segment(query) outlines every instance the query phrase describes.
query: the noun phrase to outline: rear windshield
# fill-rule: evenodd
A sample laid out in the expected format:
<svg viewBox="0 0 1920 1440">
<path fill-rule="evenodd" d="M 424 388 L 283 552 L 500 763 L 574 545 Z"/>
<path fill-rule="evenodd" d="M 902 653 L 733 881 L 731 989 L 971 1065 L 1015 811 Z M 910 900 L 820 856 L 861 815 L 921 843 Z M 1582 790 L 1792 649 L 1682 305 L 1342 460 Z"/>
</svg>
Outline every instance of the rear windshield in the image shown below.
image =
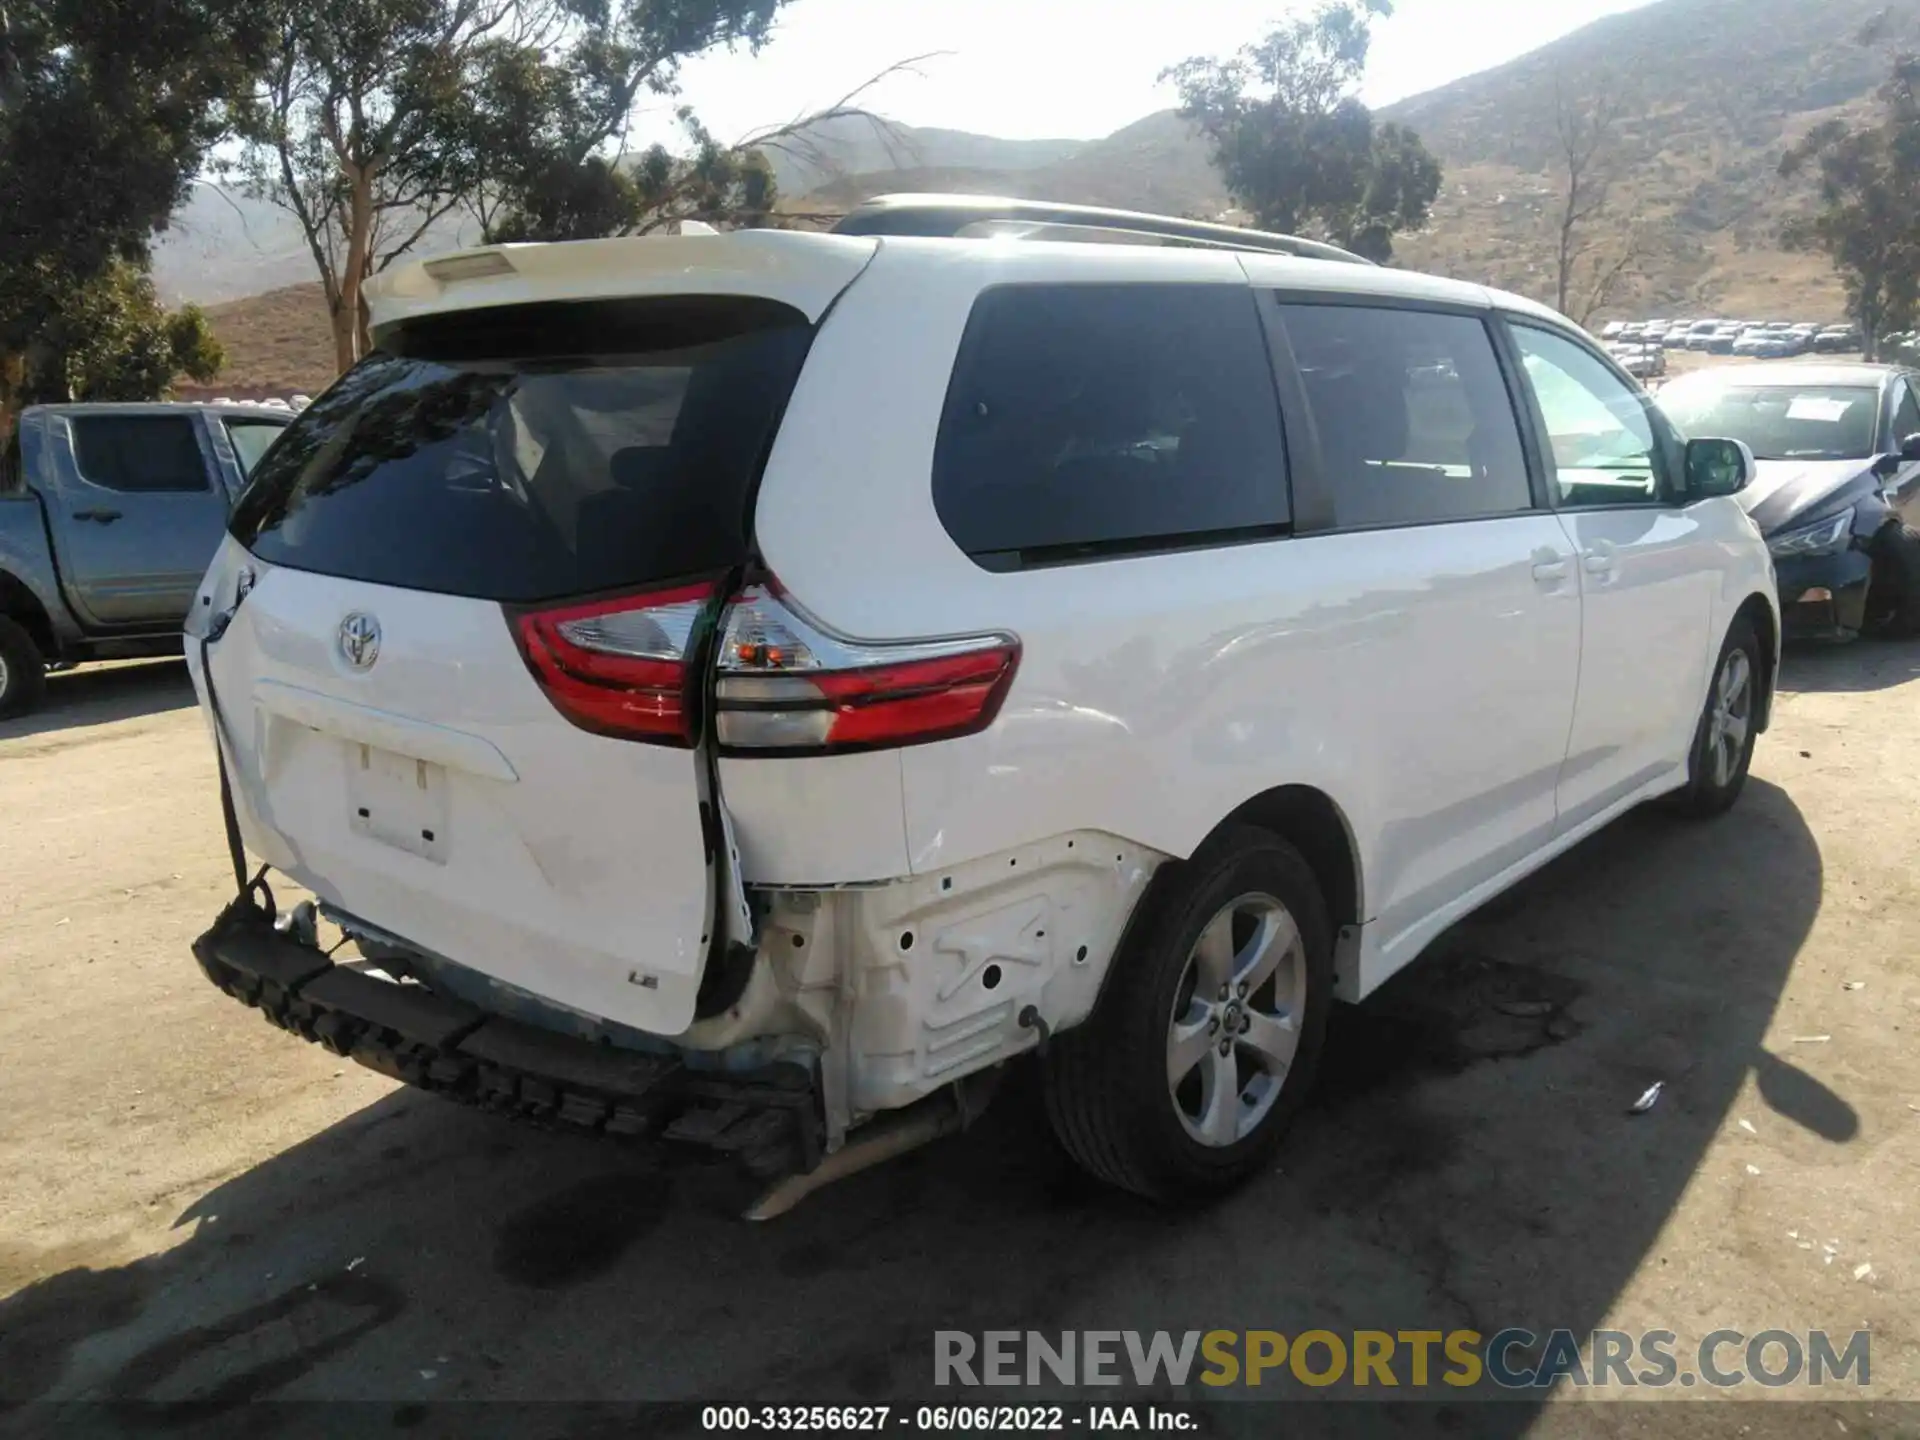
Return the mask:
<svg viewBox="0 0 1920 1440">
<path fill-rule="evenodd" d="M 562 598 L 719 570 L 745 558 L 752 493 L 766 450 L 802 363 L 811 332 L 803 315 L 769 301 L 690 297 L 614 304 L 532 306 L 463 314 L 404 332 L 383 352 L 362 362 L 300 416 L 264 457 L 234 511 L 233 534 L 269 563 L 376 583 L 516 603 Z"/>
<path fill-rule="evenodd" d="M 1866 458 L 1873 452 L 1879 399 L 1879 389 L 1869 386 L 1760 386 L 1681 382 L 1667 387 L 1660 395 L 1660 405 L 1684 435 L 1742 440 L 1762 460 L 1834 460 Z"/>
</svg>

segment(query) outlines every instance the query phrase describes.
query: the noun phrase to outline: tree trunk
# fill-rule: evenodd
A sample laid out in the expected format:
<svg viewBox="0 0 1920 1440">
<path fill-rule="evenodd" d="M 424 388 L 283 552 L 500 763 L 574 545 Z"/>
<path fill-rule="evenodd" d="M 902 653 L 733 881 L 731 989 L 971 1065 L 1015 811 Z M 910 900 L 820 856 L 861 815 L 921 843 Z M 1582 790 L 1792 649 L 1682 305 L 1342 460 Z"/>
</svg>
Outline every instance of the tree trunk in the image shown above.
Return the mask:
<svg viewBox="0 0 1920 1440">
<path fill-rule="evenodd" d="M 329 316 L 336 356 L 336 373 L 345 373 L 357 360 L 357 327 L 353 324 L 351 315 L 342 302 L 335 301 L 330 308 Z"/>
<path fill-rule="evenodd" d="M 0 453 L 4 453 L 12 436 L 20 392 L 24 388 L 25 372 L 25 354 L 16 352 L 8 353 L 0 352 Z M 0 485 L 4 484 L 7 477 L 0 473 Z"/>
<path fill-rule="evenodd" d="M 1563 315 L 1567 314 L 1572 277 L 1572 223 L 1570 219 L 1562 223 L 1560 234 L 1557 270 L 1557 284 L 1555 309 Z"/>
<path fill-rule="evenodd" d="M 362 284 L 370 269 L 370 246 L 374 168 L 373 164 L 349 163 L 343 165 L 349 185 L 347 218 L 347 252 L 341 268 L 339 301 L 332 314 L 337 367 L 343 373 L 359 360 L 364 352 L 365 321 L 363 317 Z"/>
<path fill-rule="evenodd" d="M 370 308 L 365 297 L 364 284 L 358 289 L 356 315 L 356 330 L 358 353 L 363 358 L 373 350 L 370 329 Z M 372 272 L 372 255 L 368 256 L 367 274 L 363 279 L 370 277 Z"/>
</svg>

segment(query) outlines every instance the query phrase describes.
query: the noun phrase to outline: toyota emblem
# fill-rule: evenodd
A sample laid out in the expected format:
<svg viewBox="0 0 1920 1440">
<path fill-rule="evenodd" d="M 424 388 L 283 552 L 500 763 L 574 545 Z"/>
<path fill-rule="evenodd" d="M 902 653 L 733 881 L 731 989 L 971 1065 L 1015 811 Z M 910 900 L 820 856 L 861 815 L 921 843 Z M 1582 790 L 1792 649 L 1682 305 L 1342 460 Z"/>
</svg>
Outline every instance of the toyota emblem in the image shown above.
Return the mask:
<svg viewBox="0 0 1920 1440">
<path fill-rule="evenodd" d="M 353 670 L 364 671 L 370 669 L 378 658 L 381 641 L 381 631 L 378 621 L 372 616 L 363 612 L 354 612 L 345 617 L 339 626 L 339 644 L 342 655 Z"/>
</svg>

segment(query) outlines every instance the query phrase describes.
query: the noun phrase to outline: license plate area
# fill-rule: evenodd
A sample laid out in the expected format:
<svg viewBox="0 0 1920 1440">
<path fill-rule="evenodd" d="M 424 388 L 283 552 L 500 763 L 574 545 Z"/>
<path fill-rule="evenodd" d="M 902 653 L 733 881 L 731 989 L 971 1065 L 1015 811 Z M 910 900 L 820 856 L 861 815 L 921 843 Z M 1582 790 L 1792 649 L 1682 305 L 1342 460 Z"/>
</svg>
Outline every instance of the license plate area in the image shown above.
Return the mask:
<svg viewBox="0 0 1920 1440">
<path fill-rule="evenodd" d="M 347 784 L 350 829 L 355 833 L 437 863 L 444 863 L 448 842 L 448 792 L 446 772 L 442 766 L 365 744 L 346 742 Z"/>
</svg>

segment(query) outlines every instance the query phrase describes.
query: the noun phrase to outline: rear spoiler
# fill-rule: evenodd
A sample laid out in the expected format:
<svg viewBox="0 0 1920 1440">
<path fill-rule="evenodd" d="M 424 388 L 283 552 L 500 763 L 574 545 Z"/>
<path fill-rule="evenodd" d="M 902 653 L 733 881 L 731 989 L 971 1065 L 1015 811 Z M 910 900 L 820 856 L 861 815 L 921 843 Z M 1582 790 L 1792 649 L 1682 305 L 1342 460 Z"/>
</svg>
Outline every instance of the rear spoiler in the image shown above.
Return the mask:
<svg viewBox="0 0 1920 1440">
<path fill-rule="evenodd" d="M 458 251 L 399 266 L 369 281 L 365 290 L 375 344 L 401 324 L 431 316 L 490 307 L 687 295 L 752 296 L 786 304 L 815 322 L 868 263 L 879 246 L 876 239 L 789 231 L 752 230 L 720 234 L 632 237 L 558 243 L 502 245 Z"/>
</svg>

